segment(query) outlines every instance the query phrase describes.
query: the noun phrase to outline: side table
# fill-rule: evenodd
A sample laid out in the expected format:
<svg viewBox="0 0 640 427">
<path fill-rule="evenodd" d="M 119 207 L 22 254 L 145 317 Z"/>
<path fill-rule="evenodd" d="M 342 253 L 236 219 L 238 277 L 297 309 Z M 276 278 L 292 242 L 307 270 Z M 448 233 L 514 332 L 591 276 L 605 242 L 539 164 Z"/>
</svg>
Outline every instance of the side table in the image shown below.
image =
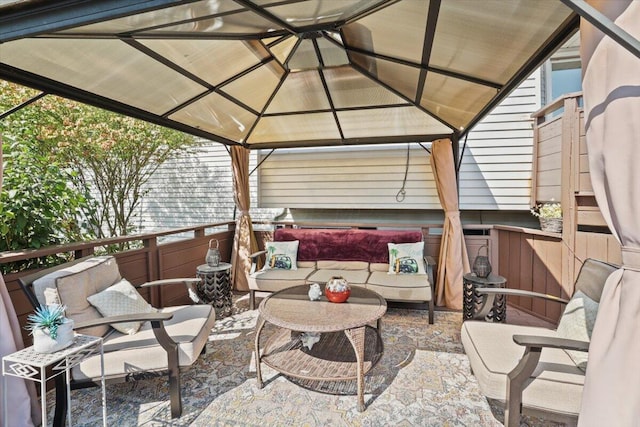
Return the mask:
<svg viewBox="0 0 640 427">
<path fill-rule="evenodd" d="M 212 267 L 206 264 L 197 266 L 196 276 L 203 281 L 197 287 L 198 296 L 204 303 L 212 305 L 216 312 L 216 318 L 224 317 L 231 314 L 232 304 L 232 298 L 230 278 L 231 263 L 220 262 L 218 266 Z"/>
<path fill-rule="evenodd" d="M 70 370 L 89 357 L 99 351 L 101 360 L 101 381 L 103 426 L 107 427 L 106 404 L 106 394 L 104 374 L 104 358 L 102 338 L 86 335 L 77 334 L 72 345 L 62 350 L 52 353 L 36 353 L 32 346 L 2 357 L 3 406 L 4 410 L 2 415 L 3 425 L 7 425 L 7 376 L 12 376 L 34 381 L 40 383 L 42 422 L 43 426 L 47 426 L 46 381 L 65 373 L 67 392 L 67 424 L 71 426 Z M 45 371 L 51 366 L 50 375 Z"/>
<path fill-rule="evenodd" d="M 476 288 L 485 287 L 495 287 L 502 288 L 506 287 L 506 278 L 498 275 L 492 274 L 485 278 L 478 277 L 473 273 L 468 273 L 463 276 L 463 321 L 471 319 L 478 320 L 490 320 L 496 322 L 506 322 L 506 298 L 504 294 L 495 294 L 483 295 L 476 292 Z M 482 307 L 478 313 L 475 312 Z"/>
</svg>

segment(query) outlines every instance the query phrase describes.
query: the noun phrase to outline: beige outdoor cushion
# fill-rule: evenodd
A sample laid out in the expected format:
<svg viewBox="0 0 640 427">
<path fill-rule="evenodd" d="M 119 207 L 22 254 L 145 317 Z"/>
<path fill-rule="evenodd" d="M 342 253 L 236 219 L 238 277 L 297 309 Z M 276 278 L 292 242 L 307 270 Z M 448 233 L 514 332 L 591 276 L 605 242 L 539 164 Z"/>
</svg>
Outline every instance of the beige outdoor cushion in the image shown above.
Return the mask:
<svg viewBox="0 0 640 427">
<path fill-rule="evenodd" d="M 400 287 L 382 286 L 368 283 L 364 286 L 368 289 L 376 292 L 382 296 L 387 300 L 405 302 L 427 302 L 432 300 L 432 294 L 430 286 L 418 287 L 408 287 L 404 288 Z"/>
<path fill-rule="evenodd" d="M 427 274 L 390 274 L 386 271 L 373 271 L 370 275 L 365 287 L 378 293 L 388 300 L 405 301 L 431 301 L 432 297 L 431 287 Z"/>
<path fill-rule="evenodd" d="M 370 263 L 370 264 L 369 268 L 371 272 L 375 272 L 379 271 L 384 272 L 388 272 L 389 268 L 389 264 L 387 263 Z"/>
<path fill-rule="evenodd" d="M 106 262 L 116 262 L 112 256 L 99 256 L 84 260 L 84 261 L 74 264 L 48 274 L 38 279 L 33 282 L 33 290 L 38 302 L 42 305 L 46 305 L 47 300 L 44 293 L 45 289 L 51 289 L 57 292 L 56 283 L 56 279 L 59 277 L 67 276 L 84 270 L 90 267 Z M 56 298 L 51 293 L 50 295 L 50 301 Z M 122 277 L 118 277 L 114 282 L 120 279 Z"/>
<path fill-rule="evenodd" d="M 514 368 L 524 352 L 524 347 L 516 344 L 512 336 L 517 334 L 547 336 L 558 336 L 555 331 L 538 327 L 514 325 L 477 321 L 465 321 L 461 330 L 461 339 L 470 362 L 471 367 L 483 394 L 490 398 L 504 402 L 506 398 L 506 375 Z M 538 366 L 532 375 L 533 381 L 524 389 L 523 400 L 527 407 L 574 416 L 579 413 L 584 377 L 584 372 L 578 368 L 564 350 L 544 348 Z"/>
<path fill-rule="evenodd" d="M 317 269 L 322 270 L 368 270 L 369 266 L 369 263 L 364 261 L 348 261 L 326 260 L 317 260 Z"/>
<path fill-rule="evenodd" d="M 316 262 L 314 261 L 297 261 L 297 267 L 300 268 L 314 268 L 314 270 L 316 266 Z"/>
<path fill-rule="evenodd" d="M 413 288 L 430 287 L 428 275 L 424 274 L 391 274 L 385 271 L 373 271 L 370 276 L 367 283 L 375 285 L 384 286 L 404 288 Z"/>
<path fill-rule="evenodd" d="M 162 371 L 167 369 L 168 362 L 166 352 L 158 343 L 152 330 L 150 322 L 145 322 L 137 333 L 133 335 L 126 335 L 115 331 L 107 336 L 104 340 L 104 355 L 105 377 L 121 377 L 123 373 L 136 373 L 146 371 Z M 179 366 L 188 366 L 194 363 L 207 341 L 215 321 L 215 312 L 210 305 L 193 305 L 191 306 L 176 306 L 159 309 L 160 312 L 173 312 L 175 317 L 163 323 L 170 337 L 179 343 Z M 72 369 L 73 378 L 77 380 L 96 378 L 100 377 L 100 359 L 98 355 L 90 358 Z"/>
<path fill-rule="evenodd" d="M 102 257 L 96 262 L 89 262 L 97 258 L 95 258 L 73 265 L 75 272 L 55 278 L 55 282 L 62 304 L 66 306 L 66 316 L 77 322 L 99 319 L 103 317 L 97 309 L 91 305 L 87 299 L 90 296 L 102 291 L 121 279 L 118 267 L 114 257 Z M 83 329 L 79 332 L 89 335 L 104 336 L 109 330 L 109 325 L 104 325 Z"/>
<path fill-rule="evenodd" d="M 349 284 L 358 285 L 358 284 L 362 285 L 366 284 L 369 273 L 368 269 L 351 270 L 333 269 L 318 269 L 308 279 L 309 282 L 325 283 L 333 277 L 343 277 Z"/>
<path fill-rule="evenodd" d="M 249 276 L 248 282 L 250 289 L 255 290 L 274 292 L 288 287 L 305 284 L 307 283 L 307 278 L 316 270 L 313 268 L 299 268 L 296 270 L 270 269 L 257 271 Z"/>
</svg>

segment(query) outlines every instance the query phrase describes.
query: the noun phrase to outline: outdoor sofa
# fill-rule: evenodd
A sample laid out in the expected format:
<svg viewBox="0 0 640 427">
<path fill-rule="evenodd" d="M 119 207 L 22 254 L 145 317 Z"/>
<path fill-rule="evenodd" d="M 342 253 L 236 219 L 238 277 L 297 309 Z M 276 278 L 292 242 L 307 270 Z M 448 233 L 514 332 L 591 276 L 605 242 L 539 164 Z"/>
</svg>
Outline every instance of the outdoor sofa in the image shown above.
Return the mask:
<svg viewBox="0 0 640 427">
<path fill-rule="evenodd" d="M 433 272 L 434 260 L 424 256 L 424 244 L 422 231 L 385 230 L 280 228 L 274 231 L 273 242 L 267 242 L 264 250 L 251 254 L 252 266 L 249 277 L 250 307 L 255 309 L 255 292 L 274 292 L 292 286 L 316 283 L 324 284 L 333 277 L 343 277 L 352 286 L 361 286 L 377 292 L 387 300 L 428 304 L 429 324 L 433 323 L 434 309 Z M 264 267 L 258 268 L 259 260 L 266 259 Z"/>
</svg>

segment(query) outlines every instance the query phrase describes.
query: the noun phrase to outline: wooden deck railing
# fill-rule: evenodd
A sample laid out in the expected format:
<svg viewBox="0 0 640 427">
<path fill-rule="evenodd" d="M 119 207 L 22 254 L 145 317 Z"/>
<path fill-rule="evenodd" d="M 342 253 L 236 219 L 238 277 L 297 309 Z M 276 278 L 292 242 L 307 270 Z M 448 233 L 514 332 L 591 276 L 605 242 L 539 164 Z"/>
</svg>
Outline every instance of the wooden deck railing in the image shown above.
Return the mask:
<svg viewBox="0 0 640 427">
<path fill-rule="evenodd" d="M 85 242 L 26 251 L 0 253 L 0 264 L 61 253 L 73 253 L 77 257 L 89 255 L 105 245 L 131 241 L 142 241 L 142 248 L 113 254 L 117 259 L 123 276 L 137 284 L 156 279 L 176 277 L 194 277 L 197 265 L 204 263 L 209 238 L 219 239 L 222 261 L 230 261 L 235 222 L 223 222 L 156 233 Z M 567 281 L 566 263 L 562 262 L 564 243 L 560 234 L 519 227 L 481 224 L 463 226 L 471 266 L 481 245 L 489 245 L 489 256 L 494 272 L 505 277 L 509 288 L 532 290 L 558 296 L 567 297 L 573 293 L 572 282 Z M 442 224 L 307 223 L 281 222 L 254 222 L 260 248 L 264 248 L 264 242 L 270 239 L 275 227 L 297 227 L 324 228 L 329 227 L 352 228 L 421 229 L 425 240 L 425 252 L 437 261 L 439 257 Z M 580 259 L 591 257 L 608 260 L 615 262 L 615 248 L 611 249 L 611 236 L 580 232 L 582 245 L 576 256 Z M 556 304 L 533 302 L 523 298 L 510 298 L 510 304 L 550 322 L 557 322 L 563 308 Z M 5 280 L 20 321 L 23 325 L 31 308 L 16 280 L 27 272 L 6 275 Z M 175 305 L 187 301 L 181 286 L 162 287 L 163 291 L 146 295 L 152 304 L 159 306 Z M 159 238 L 190 234 L 178 240 L 160 243 Z M 29 343 L 30 339 L 24 332 L 25 342 Z"/>
<path fill-rule="evenodd" d="M 112 254 L 116 257 L 122 276 L 135 284 L 140 284 L 151 280 L 180 277 L 194 277 L 197 266 L 204 263 L 209 239 L 216 238 L 220 243 L 221 258 L 224 262 L 230 260 L 233 237 L 235 229 L 235 222 L 223 222 L 189 227 L 162 232 L 105 239 L 48 247 L 36 250 L 17 251 L 0 253 L 0 264 L 31 259 L 58 254 L 72 254 L 76 258 L 99 253 L 104 246 L 128 242 L 141 242 L 143 247 Z M 38 271 L 34 269 L 5 275 L 4 279 L 21 325 L 25 324 L 27 315 L 33 311 L 21 288 L 18 282 L 19 277 Z M 169 306 L 189 302 L 182 285 L 155 287 L 146 297 L 154 306 Z M 31 339 L 23 330 L 25 344 L 31 343 Z M 164 239 L 165 243 L 159 242 Z"/>
</svg>

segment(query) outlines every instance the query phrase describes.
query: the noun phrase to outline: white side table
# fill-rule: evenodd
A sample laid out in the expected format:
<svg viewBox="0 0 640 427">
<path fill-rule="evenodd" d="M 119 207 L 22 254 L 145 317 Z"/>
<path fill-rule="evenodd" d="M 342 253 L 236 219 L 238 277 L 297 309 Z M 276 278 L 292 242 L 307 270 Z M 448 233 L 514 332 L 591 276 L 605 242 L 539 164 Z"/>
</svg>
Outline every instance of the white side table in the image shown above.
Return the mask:
<svg viewBox="0 0 640 427">
<path fill-rule="evenodd" d="M 67 424 L 71 426 L 70 372 L 72 368 L 99 351 L 101 362 L 101 378 L 103 421 L 103 426 L 107 427 L 106 404 L 106 395 L 104 373 L 104 358 L 102 338 L 92 336 L 77 334 L 72 345 L 60 351 L 48 354 L 34 352 L 32 346 L 3 357 L 2 362 L 3 404 L 3 425 L 7 425 L 7 375 L 26 379 L 40 383 L 42 416 L 42 425 L 47 426 L 46 395 L 46 381 L 64 373 L 66 377 L 67 395 Z M 51 373 L 47 376 L 46 369 L 51 366 Z"/>
</svg>

